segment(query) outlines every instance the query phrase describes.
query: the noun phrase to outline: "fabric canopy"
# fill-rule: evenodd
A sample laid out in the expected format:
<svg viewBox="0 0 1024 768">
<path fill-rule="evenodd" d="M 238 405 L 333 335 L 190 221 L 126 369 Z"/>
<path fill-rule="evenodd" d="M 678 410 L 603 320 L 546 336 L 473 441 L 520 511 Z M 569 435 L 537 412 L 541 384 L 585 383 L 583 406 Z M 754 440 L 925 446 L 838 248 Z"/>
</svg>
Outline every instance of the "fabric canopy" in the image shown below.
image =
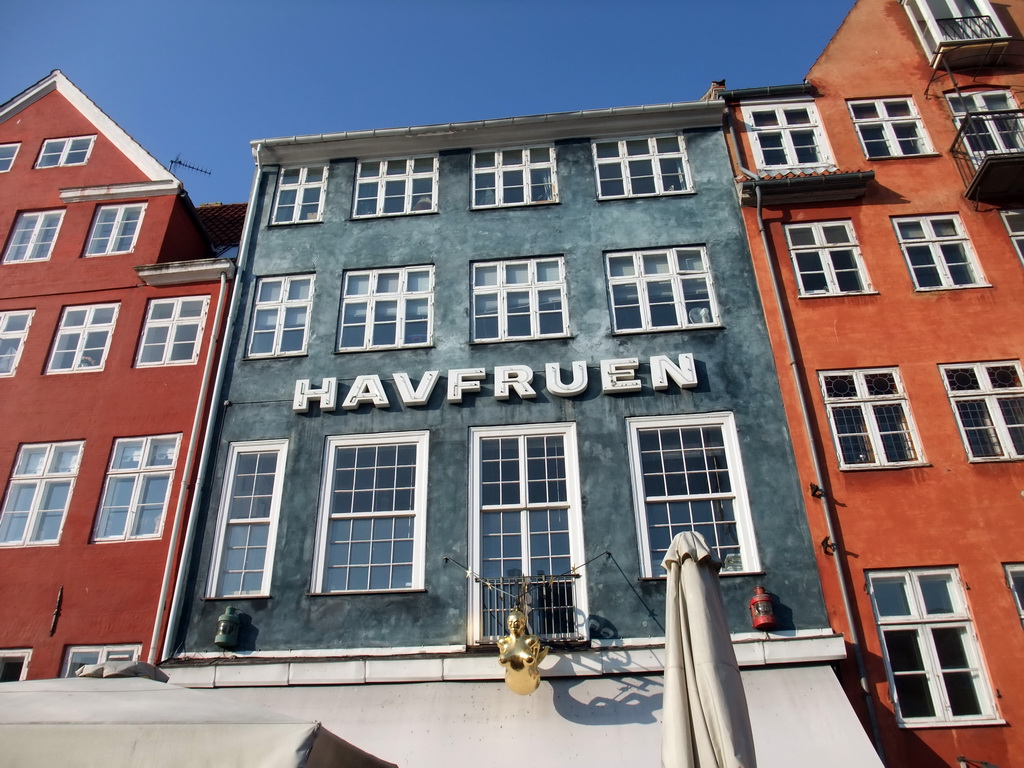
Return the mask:
<svg viewBox="0 0 1024 768">
<path fill-rule="evenodd" d="M 76 678 L 0 683 L 0 761 L 8 768 L 44 766 L 103 766 L 107 768 L 180 768 L 217 768 L 265 766 L 271 768 L 394 768 L 393 764 L 378 759 L 345 742 L 316 723 L 282 715 L 260 707 L 220 700 L 207 694 L 139 677 Z"/>
<path fill-rule="evenodd" d="M 666 588 L 666 646 L 662 738 L 662 768 L 756 768 L 754 745 L 745 695 L 725 615 L 713 556 L 702 536 L 696 533 L 680 533 L 673 539 L 662 563 L 668 574 Z"/>
</svg>

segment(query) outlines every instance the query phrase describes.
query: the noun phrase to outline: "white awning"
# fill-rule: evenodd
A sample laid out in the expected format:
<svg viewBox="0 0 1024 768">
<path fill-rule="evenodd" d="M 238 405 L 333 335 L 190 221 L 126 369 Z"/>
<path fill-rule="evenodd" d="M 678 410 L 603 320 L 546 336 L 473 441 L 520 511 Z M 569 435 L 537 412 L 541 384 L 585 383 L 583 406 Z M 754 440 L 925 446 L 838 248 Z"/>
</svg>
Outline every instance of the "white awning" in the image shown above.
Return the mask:
<svg viewBox="0 0 1024 768">
<path fill-rule="evenodd" d="M 375 754 L 404 768 L 485 765 L 489 768 L 521 768 L 541 755 L 560 764 L 652 768 L 660 765 L 663 676 L 639 675 L 545 679 L 535 694 L 517 697 L 500 682 L 433 682 L 388 684 L 243 687 L 218 688 L 205 691 L 220 701 L 264 705 L 306 720 L 318 720 Z M 831 669 L 823 664 L 806 667 L 743 669 L 741 674 L 748 700 L 758 768 L 883 768 Z"/>
<path fill-rule="evenodd" d="M 44 766 L 103 766 L 107 768 L 180 768 L 219 768 L 265 766 L 272 768 L 395 768 L 348 744 L 313 721 L 304 720 L 195 691 L 142 678 L 79 678 L 0 683 L 0 763 L 9 768 Z"/>
</svg>

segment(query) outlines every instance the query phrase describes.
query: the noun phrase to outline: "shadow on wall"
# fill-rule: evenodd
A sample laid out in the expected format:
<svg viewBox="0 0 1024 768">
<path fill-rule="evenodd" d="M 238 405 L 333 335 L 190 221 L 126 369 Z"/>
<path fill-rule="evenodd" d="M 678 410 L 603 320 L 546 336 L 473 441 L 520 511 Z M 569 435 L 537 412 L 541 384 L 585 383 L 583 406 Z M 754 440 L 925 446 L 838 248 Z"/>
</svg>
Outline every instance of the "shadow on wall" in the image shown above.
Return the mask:
<svg viewBox="0 0 1024 768">
<path fill-rule="evenodd" d="M 663 686 L 660 680 L 638 676 L 627 676 L 618 679 L 618 690 L 613 697 L 606 696 L 588 697 L 586 692 L 589 687 L 587 677 L 577 681 L 559 680 L 552 681 L 553 689 L 553 705 L 558 714 L 566 720 L 582 725 L 599 726 L 634 724 L 653 724 L 659 721 L 654 713 L 662 708 L 663 696 Z"/>
</svg>

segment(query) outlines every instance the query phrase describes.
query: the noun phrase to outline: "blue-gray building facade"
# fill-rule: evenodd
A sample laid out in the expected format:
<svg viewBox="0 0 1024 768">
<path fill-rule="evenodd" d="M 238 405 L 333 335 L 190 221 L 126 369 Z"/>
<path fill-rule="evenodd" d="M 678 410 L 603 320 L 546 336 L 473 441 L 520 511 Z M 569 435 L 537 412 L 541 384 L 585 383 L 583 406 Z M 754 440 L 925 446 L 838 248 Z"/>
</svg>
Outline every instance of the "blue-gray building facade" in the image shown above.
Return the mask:
<svg viewBox="0 0 1024 768">
<path fill-rule="evenodd" d="M 735 641 L 785 642 L 830 635 L 793 452 L 723 136 L 721 102 L 710 101 L 272 140 L 254 143 L 258 172 L 238 276 L 241 301 L 226 352 L 229 359 L 210 470 L 202 486 L 193 547 L 180 589 L 181 619 L 170 642 L 176 664 L 283 657 L 491 655 L 514 603 L 527 608 L 532 630 L 559 652 L 602 654 L 606 648 L 656 646 L 663 637 L 664 583 L 659 560 L 674 533 L 701 531 L 723 562 L 721 587 Z M 758 584 L 772 594 L 779 627 L 772 636 L 751 630 L 748 602 Z M 239 645 L 225 652 L 213 644 L 218 617 L 229 605 L 243 614 Z"/>
</svg>

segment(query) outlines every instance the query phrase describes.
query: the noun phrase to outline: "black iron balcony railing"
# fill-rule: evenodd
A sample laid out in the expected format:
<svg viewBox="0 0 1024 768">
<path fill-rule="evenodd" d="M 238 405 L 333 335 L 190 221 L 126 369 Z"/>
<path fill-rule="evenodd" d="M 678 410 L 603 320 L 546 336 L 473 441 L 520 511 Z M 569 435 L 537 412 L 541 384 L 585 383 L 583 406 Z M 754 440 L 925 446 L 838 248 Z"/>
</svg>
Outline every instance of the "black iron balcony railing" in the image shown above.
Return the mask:
<svg viewBox="0 0 1024 768">
<path fill-rule="evenodd" d="M 525 602 L 528 613 L 529 631 L 548 642 L 579 642 L 586 639 L 583 617 L 576 607 L 575 593 L 577 574 L 554 576 L 533 576 L 527 578 Z M 506 626 L 508 613 L 515 609 L 517 600 L 524 585 L 523 577 L 480 580 L 482 614 L 481 643 L 495 642 L 501 637 L 508 634 Z"/>
<path fill-rule="evenodd" d="M 1001 110 L 985 112 L 970 112 L 961 118 L 961 127 L 950 150 L 968 190 L 967 195 L 970 199 L 983 200 L 1009 195 L 1018 195 L 1024 191 L 1024 110 Z"/>
<path fill-rule="evenodd" d="M 1000 33 L 991 17 L 987 16 L 966 16 L 963 17 L 936 19 L 943 41 L 964 41 L 992 39 L 1000 37 Z"/>
</svg>

